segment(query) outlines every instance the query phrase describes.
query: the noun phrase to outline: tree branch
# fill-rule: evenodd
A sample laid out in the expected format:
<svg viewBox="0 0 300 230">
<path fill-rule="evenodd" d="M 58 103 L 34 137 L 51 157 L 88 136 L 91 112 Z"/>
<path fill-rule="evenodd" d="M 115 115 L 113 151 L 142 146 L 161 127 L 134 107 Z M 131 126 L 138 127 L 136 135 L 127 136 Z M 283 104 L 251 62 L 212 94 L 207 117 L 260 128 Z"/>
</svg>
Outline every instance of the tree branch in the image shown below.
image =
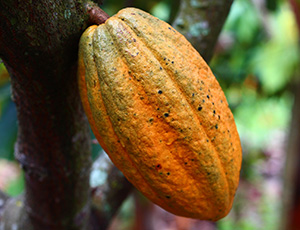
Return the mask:
<svg viewBox="0 0 300 230">
<path fill-rule="evenodd" d="M 7 203 L 9 199 L 9 196 L 2 191 L 0 189 L 0 223 L 3 219 L 3 214 Z"/>
<path fill-rule="evenodd" d="M 92 175 L 97 173 L 97 178 L 103 178 L 100 182 L 92 191 L 92 216 L 91 220 L 92 230 L 105 230 L 123 202 L 128 196 L 134 187 L 129 183 L 122 173 L 116 168 L 110 160 L 106 153 L 102 153 L 102 155 L 94 162 L 92 170 Z"/>
<path fill-rule="evenodd" d="M 291 0 L 289 1 L 292 8 L 294 12 L 295 18 L 298 26 L 298 30 L 300 33 L 300 2 L 296 0 Z"/>
<path fill-rule="evenodd" d="M 300 164 L 300 146 L 299 142 L 300 136 L 300 82 L 298 81 L 294 83 L 294 88 L 293 90 L 295 95 L 291 121 L 289 137 L 286 139 L 288 140 L 284 176 L 283 180 L 284 182 L 282 198 L 282 205 L 280 229 L 287 230 L 292 228 L 296 229 L 295 223 L 299 228 L 299 217 L 297 209 L 300 205 L 300 188 L 299 186 L 300 182 L 300 178 L 299 174 L 300 170 L 299 166 Z"/>
<path fill-rule="evenodd" d="M 233 0 L 181 0 L 181 6 L 180 4 L 179 14 L 175 20 L 173 24 L 174 28 L 184 35 L 192 44 L 206 61 L 209 62 L 213 55 L 215 45 L 217 41 L 219 35 L 228 15 Z"/>
<path fill-rule="evenodd" d="M 299 228 L 299 218 L 300 196 L 300 146 L 299 142 L 300 138 L 300 82 L 296 80 L 293 84 L 294 102 L 293 107 L 290 127 L 290 131 L 289 135 L 287 139 L 286 159 L 285 163 L 283 179 L 284 183 L 282 197 L 282 209 L 280 215 L 281 216 L 280 223 L 280 229 L 286 230 Z M 290 3 L 293 9 L 299 32 L 300 32 L 300 2 L 295 0 L 290 0 Z M 295 79 L 299 79 L 300 73 L 299 67 L 295 75 Z"/>
</svg>

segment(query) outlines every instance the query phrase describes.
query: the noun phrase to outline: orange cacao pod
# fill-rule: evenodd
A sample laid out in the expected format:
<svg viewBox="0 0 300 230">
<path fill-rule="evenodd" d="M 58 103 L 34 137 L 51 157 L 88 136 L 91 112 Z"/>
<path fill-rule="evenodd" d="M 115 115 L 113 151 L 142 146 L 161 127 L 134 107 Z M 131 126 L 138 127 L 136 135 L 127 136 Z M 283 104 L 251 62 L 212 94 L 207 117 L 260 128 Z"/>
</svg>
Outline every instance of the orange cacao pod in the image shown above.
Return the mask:
<svg viewBox="0 0 300 230">
<path fill-rule="evenodd" d="M 102 25 L 89 27 L 83 34 L 80 42 L 79 59 L 79 84 L 82 101 L 92 129 L 100 144 L 117 167 L 122 171 L 129 181 L 149 199 L 166 210 L 180 216 L 211 220 L 217 220 L 223 217 L 230 211 L 238 184 L 241 164 L 241 146 L 234 119 L 222 90 L 209 67 L 198 53 L 183 36 L 166 23 L 138 9 L 127 8 L 110 18 Z"/>
</svg>

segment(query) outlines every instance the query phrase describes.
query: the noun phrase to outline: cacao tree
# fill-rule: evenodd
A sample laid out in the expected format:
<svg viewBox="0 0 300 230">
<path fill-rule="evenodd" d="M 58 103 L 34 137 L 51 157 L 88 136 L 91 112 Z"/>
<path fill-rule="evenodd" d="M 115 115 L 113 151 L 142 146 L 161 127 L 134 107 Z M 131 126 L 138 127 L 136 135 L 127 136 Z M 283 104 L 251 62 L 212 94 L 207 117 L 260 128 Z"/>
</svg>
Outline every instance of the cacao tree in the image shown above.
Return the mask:
<svg viewBox="0 0 300 230">
<path fill-rule="evenodd" d="M 15 146 L 15 157 L 24 171 L 25 177 L 25 193 L 17 198 L 11 198 L 2 193 L 1 220 L 1 229 L 16 229 L 37 230 L 42 229 L 61 230 L 106 229 L 112 218 L 124 200 L 133 188 L 115 166 L 108 164 L 106 168 L 107 177 L 105 185 L 92 189 L 89 184 L 90 171 L 92 164 L 90 150 L 91 143 L 87 120 L 82 108 L 77 83 L 77 61 L 78 45 L 81 34 L 90 24 L 102 24 L 108 16 L 99 7 L 96 3 L 85 0 L 52 0 L 38 1 L 0 0 L 0 55 L 10 75 L 12 91 L 12 98 L 16 105 L 18 117 L 18 137 Z M 212 56 L 214 47 L 233 0 L 219 0 L 213 1 L 199 0 L 195 1 L 187 0 L 182 0 L 178 15 L 174 23 L 175 28 L 187 36 L 208 62 Z M 193 25 L 201 25 L 195 33 Z M 113 186 L 116 182 L 119 186 Z"/>
</svg>

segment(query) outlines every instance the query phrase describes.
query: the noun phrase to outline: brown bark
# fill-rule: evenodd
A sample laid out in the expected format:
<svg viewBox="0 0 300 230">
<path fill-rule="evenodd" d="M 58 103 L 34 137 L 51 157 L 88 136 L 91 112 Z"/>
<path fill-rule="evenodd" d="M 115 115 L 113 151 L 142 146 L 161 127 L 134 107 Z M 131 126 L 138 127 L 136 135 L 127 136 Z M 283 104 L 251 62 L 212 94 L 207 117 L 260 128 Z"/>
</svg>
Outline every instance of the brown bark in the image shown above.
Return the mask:
<svg viewBox="0 0 300 230">
<path fill-rule="evenodd" d="M 198 51 L 204 59 L 208 62 L 210 61 L 213 55 L 215 46 L 219 35 L 227 17 L 233 0 L 181 0 L 181 4 L 180 6 L 179 13 L 173 24 L 174 28 L 184 35 L 192 44 Z"/>
<path fill-rule="evenodd" d="M 292 119 L 290 127 L 290 131 L 287 146 L 287 154 L 285 166 L 284 179 L 283 193 L 282 200 L 281 223 L 280 229 L 287 230 L 295 230 L 300 228 L 300 218 L 299 220 L 300 212 L 300 149 L 300 91 L 300 83 L 298 82 L 295 86 L 294 93 L 295 91 L 295 96 L 293 108 L 292 113 Z"/>
<path fill-rule="evenodd" d="M 90 150 L 88 126 L 82 108 L 77 88 L 76 72 L 77 46 L 80 36 L 86 25 L 87 17 L 83 2 L 57 0 L 39 1 L 0 0 L 0 54 L 11 76 L 12 90 L 13 99 L 17 107 L 19 129 L 17 142 L 15 150 L 15 156 L 25 171 L 26 191 L 24 204 L 20 214 L 24 223 L 19 222 L 20 229 L 66 229 L 86 229 L 89 215 L 89 186 L 90 160 Z M 9 221 L 4 221 L 5 229 L 10 229 Z"/>
<path fill-rule="evenodd" d="M 298 81 L 294 86 L 294 101 L 290 128 L 290 132 L 288 137 L 286 158 L 285 169 L 283 180 L 284 181 L 281 217 L 280 229 L 287 230 L 295 230 L 300 228 L 300 140 L 300 82 Z M 290 3 L 294 12 L 295 17 L 298 27 L 298 31 L 300 31 L 300 3 L 295 0 L 290 0 Z M 300 75 L 300 70 L 298 67 L 298 72 L 296 78 Z"/>
<path fill-rule="evenodd" d="M 289 0 L 290 4 L 294 11 L 295 18 L 299 29 L 298 29 L 300 32 L 300 4 L 299 0 Z"/>
</svg>

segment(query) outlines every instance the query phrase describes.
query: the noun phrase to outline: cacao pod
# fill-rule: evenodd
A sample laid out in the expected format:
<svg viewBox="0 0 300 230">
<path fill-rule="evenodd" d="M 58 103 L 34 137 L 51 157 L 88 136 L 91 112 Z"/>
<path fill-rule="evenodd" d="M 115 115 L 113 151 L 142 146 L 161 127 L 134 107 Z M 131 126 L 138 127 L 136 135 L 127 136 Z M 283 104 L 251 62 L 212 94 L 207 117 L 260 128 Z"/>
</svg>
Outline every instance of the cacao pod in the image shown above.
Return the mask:
<svg viewBox="0 0 300 230">
<path fill-rule="evenodd" d="M 100 144 L 117 167 L 122 171 L 129 181 L 149 199 L 166 210 L 177 215 L 193 218 L 212 220 L 217 220 L 225 216 L 230 211 L 238 184 L 241 164 L 241 146 L 234 119 L 222 90 L 209 67 L 198 53 L 185 38 L 168 24 L 138 9 L 126 8 L 107 20 L 104 24 L 89 27 L 81 37 L 79 55 L 79 84 L 82 102 L 93 131 Z"/>
</svg>

